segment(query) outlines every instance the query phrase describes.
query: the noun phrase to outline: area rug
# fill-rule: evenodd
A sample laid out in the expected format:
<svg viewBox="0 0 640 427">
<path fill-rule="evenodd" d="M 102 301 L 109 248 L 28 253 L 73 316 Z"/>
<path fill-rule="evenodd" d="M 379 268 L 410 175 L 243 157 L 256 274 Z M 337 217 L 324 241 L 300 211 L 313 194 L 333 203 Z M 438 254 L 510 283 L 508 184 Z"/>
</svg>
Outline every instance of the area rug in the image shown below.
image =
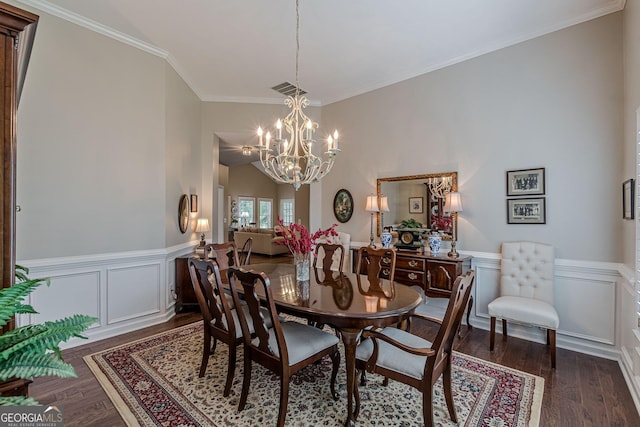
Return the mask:
<svg viewBox="0 0 640 427">
<path fill-rule="evenodd" d="M 228 352 L 226 345 L 219 343 L 203 378 L 198 377 L 202 347 L 202 324 L 199 322 L 84 357 L 86 362 L 112 401 L 128 426 L 271 426 L 276 424 L 279 398 L 279 378 L 258 365 L 253 364 L 251 384 L 247 403 L 242 413 L 237 410 L 243 375 L 242 350 L 239 349 L 233 387 L 229 397 L 222 396 L 225 381 Z M 434 413 L 437 426 L 538 427 L 544 384 L 543 378 L 454 352 L 452 375 L 453 392 L 459 424 L 454 424 L 449 418 L 440 379 L 434 389 Z M 343 352 L 337 382 L 340 399 L 335 402 L 330 396 L 331 361 L 327 359 L 302 371 L 291 381 L 286 426 L 342 426 L 346 418 L 346 378 Z M 385 387 L 380 376 L 368 374 L 366 386 L 360 387 L 361 409 L 357 422 L 357 426 L 422 426 L 422 396 L 417 390 L 394 381 Z"/>
</svg>

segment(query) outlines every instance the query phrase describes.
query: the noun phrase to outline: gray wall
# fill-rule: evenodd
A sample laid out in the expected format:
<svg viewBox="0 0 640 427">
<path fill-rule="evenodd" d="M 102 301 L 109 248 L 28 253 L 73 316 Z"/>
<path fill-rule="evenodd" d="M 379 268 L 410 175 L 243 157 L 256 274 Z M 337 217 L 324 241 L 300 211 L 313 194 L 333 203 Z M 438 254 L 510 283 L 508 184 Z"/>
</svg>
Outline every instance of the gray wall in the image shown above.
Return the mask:
<svg viewBox="0 0 640 427">
<path fill-rule="evenodd" d="M 622 14 L 617 13 L 544 36 L 400 83 L 323 107 L 323 121 L 337 123 L 342 135 L 342 151 L 332 172 L 322 182 L 322 200 L 331 200 L 338 189 L 345 187 L 352 193 L 355 203 L 354 217 L 340 228 L 352 234 L 352 240 L 368 241 L 370 216 L 364 210 L 366 195 L 374 191 L 377 177 L 458 171 L 458 182 L 465 210 L 459 216 L 459 250 L 499 252 L 500 243 L 507 240 L 530 239 L 554 244 L 559 258 L 607 261 L 620 261 L 622 257 L 620 216 L 622 116 Z M 546 167 L 547 225 L 506 225 L 505 170 Z M 323 203 L 322 208 L 323 224 L 333 220 L 331 203 Z"/>
<path fill-rule="evenodd" d="M 165 64 L 163 60 L 93 32 L 39 12 L 40 19 L 18 115 L 18 154 L 17 199 L 23 210 L 17 217 L 17 259 L 77 255 L 164 247 L 165 211 L 165 85 Z"/>
</svg>

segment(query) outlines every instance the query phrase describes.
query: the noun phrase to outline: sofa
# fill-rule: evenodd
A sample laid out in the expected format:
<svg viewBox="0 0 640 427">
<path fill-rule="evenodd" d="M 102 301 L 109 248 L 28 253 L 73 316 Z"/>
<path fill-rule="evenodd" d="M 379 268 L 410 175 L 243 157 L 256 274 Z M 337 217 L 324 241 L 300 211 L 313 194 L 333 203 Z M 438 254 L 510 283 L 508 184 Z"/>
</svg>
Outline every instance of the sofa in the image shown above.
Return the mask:
<svg viewBox="0 0 640 427">
<path fill-rule="evenodd" d="M 234 232 L 234 241 L 237 248 L 242 248 L 247 239 L 252 238 L 252 253 L 270 256 L 283 254 L 289 252 L 287 246 L 276 244 L 275 241 L 282 241 L 283 238 L 275 235 L 274 230 L 269 228 L 270 229 L 239 230 Z"/>
</svg>

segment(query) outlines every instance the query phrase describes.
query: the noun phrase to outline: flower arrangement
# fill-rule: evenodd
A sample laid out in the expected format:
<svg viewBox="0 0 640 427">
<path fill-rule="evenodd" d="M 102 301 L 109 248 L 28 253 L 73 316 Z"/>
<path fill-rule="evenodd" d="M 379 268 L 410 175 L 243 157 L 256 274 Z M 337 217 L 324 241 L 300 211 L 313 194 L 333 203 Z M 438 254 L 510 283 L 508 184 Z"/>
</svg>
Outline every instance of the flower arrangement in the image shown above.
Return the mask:
<svg viewBox="0 0 640 427">
<path fill-rule="evenodd" d="M 338 233 L 335 229 L 338 224 L 334 224 L 330 227 L 324 230 L 319 228 L 315 233 L 311 234 L 305 226 L 294 223 L 285 226 L 282 219 L 278 217 L 278 223 L 280 227 L 279 235 L 284 239 L 273 242 L 279 245 L 285 245 L 294 257 L 301 255 L 311 254 L 314 250 L 317 242 L 322 236 L 331 242 L 332 237 L 337 237 Z"/>
<path fill-rule="evenodd" d="M 432 215 L 431 218 L 431 228 L 435 230 L 446 230 L 444 231 L 450 230 L 450 229 L 452 225 L 452 218 L 449 216 L 445 216 L 439 217 L 436 215 Z"/>
</svg>

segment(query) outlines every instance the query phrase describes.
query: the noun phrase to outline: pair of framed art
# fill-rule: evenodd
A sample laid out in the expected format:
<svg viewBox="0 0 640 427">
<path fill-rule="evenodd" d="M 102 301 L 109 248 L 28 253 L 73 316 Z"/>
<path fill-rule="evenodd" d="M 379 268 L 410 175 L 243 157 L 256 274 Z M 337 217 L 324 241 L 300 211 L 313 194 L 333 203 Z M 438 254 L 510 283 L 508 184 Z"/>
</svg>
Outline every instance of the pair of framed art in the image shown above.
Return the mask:
<svg viewBox="0 0 640 427">
<path fill-rule="evenodd" d="M 545 185 L 545 168 L 538 168 L 534 169 L 514 170 L 506 172 L 507 190 L 507 224 L 546 224 L 546 210 Z"/>
</svg>

